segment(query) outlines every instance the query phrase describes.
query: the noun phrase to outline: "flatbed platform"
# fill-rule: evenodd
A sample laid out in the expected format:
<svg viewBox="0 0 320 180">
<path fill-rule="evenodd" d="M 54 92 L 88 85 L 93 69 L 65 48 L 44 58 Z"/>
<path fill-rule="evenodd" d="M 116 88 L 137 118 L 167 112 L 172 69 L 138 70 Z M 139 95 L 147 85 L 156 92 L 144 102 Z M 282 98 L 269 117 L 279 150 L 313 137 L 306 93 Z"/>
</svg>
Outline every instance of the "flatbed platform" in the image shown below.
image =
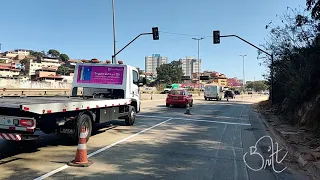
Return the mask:
<svg viewBox="0 0 320 180">
<path fill-rule="evenodd" d="M 0 107 L 19 108 L 20 108 L 21 105 L 30 104 L 42 104 L 61 103 L 76 102 L 92 101 L 96 101 L 100 100 L 101 101 L 103 99 L 84 99 L 81 97 L 71 97 L 63 96 L 61 97 L 6 97 L 0 98 Z"/>
<path fill-rule="evenodd" d="M 88 109 L 104 107 L 118 106 L 122 105 L 126 105 L 131 103 L 131 99 L 98 99 L 100 98 L 83 99 L 83 97 L 4 97 L 0 99 L 0 108 L 10 108 L 19 109 L 23 111 L 36 113 L 38 114 L 42 114 L 60 112 L 79 110 L 84 109 Z"/>
</svg>

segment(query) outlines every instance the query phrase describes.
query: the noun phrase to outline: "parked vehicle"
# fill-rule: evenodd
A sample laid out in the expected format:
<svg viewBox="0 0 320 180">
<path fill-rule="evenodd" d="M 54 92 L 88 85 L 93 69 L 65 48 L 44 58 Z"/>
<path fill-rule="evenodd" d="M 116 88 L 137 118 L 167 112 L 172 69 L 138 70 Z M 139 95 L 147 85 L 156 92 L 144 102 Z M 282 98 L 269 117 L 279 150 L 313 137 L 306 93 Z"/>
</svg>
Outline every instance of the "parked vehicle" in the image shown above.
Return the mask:
<svg viewBox="0 0 320 180">
<path fill-rule="evenodd" d="M 204 92 L 204 99 L 206 100 L 210 100 L 214 99 L 220 101 L 221 101 L 223 95 L 222 88 L 222 87 L 215 85 L 207 85 L 206 87 L 205 85 Z"/>
<path fill-rule="evenodd" d="M 229 98 L 234 99 L 235 97 L 235 95 L 233 91 L 229 90 L 227 90 L 226 92 L 225 90 L 224 98 Z"/>
<path fill-rule="evenodd" d="M 139 88 L 147 83 L 145 78 L 139 80 L 139 75 L 138 71 L 134 66 L 119 64 L 83 63 L 76 65 L 72 88 L 71 97 L 4 97 L 0 99 L 0 139 L 13 140 L 19 141 L 22 140 L 31 140 L 38 139 L 38 136 L 33 133 L 40 130 L 47 134 L 53 133 L 64 134 L 72 138 L 74 143 L 78 142 L 81 126 L 85 126 L 88 132 L 87 141 L 91 135 L 94 124 L 104 123 L 116 119 L 124 119 L 126 125 L 130 126 L 133 125 L 136 119 L 136 114 L 140 112 L 140 97 Z M 83 87 L 83 92 L 82 96 L 77 95 L 78 87 Z"/>
<path fill-rule="evenodd" d="M 166 94 L 170 92 L 172 88 L 172 85 L 166 85 L 166 86 L 163 91 L 163 94 Z"/>
<path fill-rule="evenodd" d="M 234 92 L 235 95 L 240 95 L 241 94 L 240 91 L 236 90 Z"/>
<path fill-rule="evenodd" d="M 164 89 L 163 93 L 165 94 L 169 93 L 172 89 L 176 89 L 181 88 L 181 84 L 170 84 L 172 85 L 167 85 Z"/>
<path fill-rule="evenodd" d="M 172 89 L 167 96 L 166 101 L 166 107 L 169 107 L 171 105 L 179 106 L 183 106 L 186 107 L 188 103 L 191 108 L 193 105 L 193 101 L 192 94 L 187 91 L 188 90 L 182 89 Z"/>
</svg>

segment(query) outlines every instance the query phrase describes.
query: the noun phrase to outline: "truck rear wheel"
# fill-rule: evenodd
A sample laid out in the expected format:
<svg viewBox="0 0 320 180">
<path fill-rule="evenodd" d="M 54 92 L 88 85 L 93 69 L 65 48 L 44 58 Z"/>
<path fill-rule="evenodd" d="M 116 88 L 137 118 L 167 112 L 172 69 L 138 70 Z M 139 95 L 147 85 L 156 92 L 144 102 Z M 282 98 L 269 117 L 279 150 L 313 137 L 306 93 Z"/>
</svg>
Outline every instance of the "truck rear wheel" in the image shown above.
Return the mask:
<svg viewBox="0 0 320 180">
<path fill-rule="evenodd" d="M 125 119 L 125 124 L 128 126 L 130 126 L 134 124 L 136 117 L 136 110 L 134 106 L 129 106 L 129 110 L 128 115 Z"/>
<path fill-rule="evenodd" d="M 75 132 L 73 136 L 72 135 L 72 139 L 75 144 L 78 143 L 81 131 L 81 127 L 84 126 L 86 129 L 88 133 L 86 139 L 87 143 L 91 135 L 92 131 L 92 122 L 90 116 L 86 114 L 82 114 L 78 116 L 77 121 L 75 127 Z"/>
</svg>

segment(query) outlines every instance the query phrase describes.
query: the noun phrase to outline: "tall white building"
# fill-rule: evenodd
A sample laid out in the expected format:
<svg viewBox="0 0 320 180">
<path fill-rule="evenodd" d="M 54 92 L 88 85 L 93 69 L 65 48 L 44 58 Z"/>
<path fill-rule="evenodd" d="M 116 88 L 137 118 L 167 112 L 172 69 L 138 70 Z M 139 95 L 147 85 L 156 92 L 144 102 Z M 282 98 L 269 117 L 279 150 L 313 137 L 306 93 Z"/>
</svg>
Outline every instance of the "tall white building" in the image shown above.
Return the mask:
<svg viewBox="0 0 320 180">
<path fill-rule="evenodd" d="M 190 76 L 191 78 L 192 74 L 192 73 L 196 73 L 201 72 L 201 59 L 199 59 L 199 61 L 195 58 L 192 56 L 188 56 L 185 58 L 179 59 L 179 60 L 182 64 L 182 69 L 184 73 L 184 76 Z"/>
<path fill-rule="evenodd" d="M 159 55 L 161 54 L 154 54 L 151 56 L 146 56 L 145 59 L 145 72 L 148 73 L 152 73 L 155 77 L 157 74 L 156 68 L 163 64 L 167 64 L 168 62 L 168 57 L 163 57 Z"/>
</svg>

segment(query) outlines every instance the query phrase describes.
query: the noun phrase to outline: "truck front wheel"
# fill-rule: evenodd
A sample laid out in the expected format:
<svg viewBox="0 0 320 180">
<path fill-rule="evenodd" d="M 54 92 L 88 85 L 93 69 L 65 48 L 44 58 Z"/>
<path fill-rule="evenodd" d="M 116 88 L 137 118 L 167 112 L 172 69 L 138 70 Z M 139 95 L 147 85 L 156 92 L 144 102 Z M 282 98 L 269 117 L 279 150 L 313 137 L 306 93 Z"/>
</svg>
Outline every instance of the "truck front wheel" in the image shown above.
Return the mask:
<svg viewBox="0 0 320 180">
<path fill-rule="evenodd" d="M 125 119 L 125 124 L 128 126 L 130 126 L 134 124 L 136 117 L 136 110 L 134 106 L 129 106 L 129 110 L 128 115 Z"/>
<path fill-rule="evenodd" d="M 87 140 L 87 143 L 91 135 L 92 131 L 92 122 L 90 116 L 84 113 L 84 114 L 79 115 L 77 119 L 77 121 L 75 127 L 75 132 L 73 136 L 72 137 L 74 143 L 78 143 L 78 142 L 80 135 L 82 126 L 84 126 L 87 132 L 86 142 Z"/>
</svg>

